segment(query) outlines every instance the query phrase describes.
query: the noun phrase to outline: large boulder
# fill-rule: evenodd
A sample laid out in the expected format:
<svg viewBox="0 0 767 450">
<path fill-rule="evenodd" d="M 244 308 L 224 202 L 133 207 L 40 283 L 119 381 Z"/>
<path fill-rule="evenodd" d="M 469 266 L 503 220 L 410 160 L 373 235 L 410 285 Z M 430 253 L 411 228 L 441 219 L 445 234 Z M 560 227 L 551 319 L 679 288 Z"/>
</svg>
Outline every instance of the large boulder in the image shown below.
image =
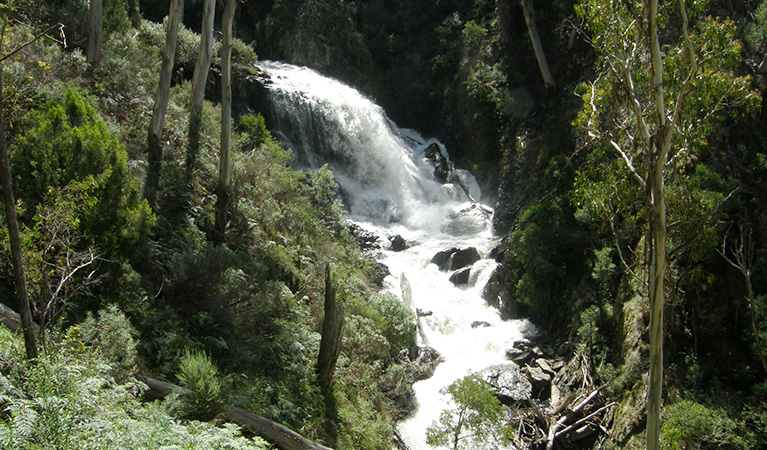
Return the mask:
<svg viewBox="0 0 767 450">
<path fill-rule="evenodd" d="M 499 400 L 505 404 L 512 404 L 516 402 L 528 400 L 532 398 L 532 386 L 529 380 L 521 372 L 519 368 L 516 364 L 497 364 L 489 367 L 475 374 L 480 379 L 486 382 Z"/>
<path fill-rule="evenodd" d="M 466 285 L 469 283 L 471 268 L 465 268 L 457 271 L 450 276 L 449 281 L 457 286 Z"/>
<path fill-rule="evenodd" d="M 439 252 L 431 259 L 431 263 L 435 264 L 443 271 L 455 271 L 470 266 L 482 258 L 477 248 L 472 247 L 461 249 L 453 248 Z"/>
<path fill-rule="evenodd" d="M 439 267 L 439 269 L 444 271 L 448 270 L 450 264 L 450 260 L 451 256 L 459 250 L 458 248 L 450 248 L 450 249 L 438 252 L 431 260 L 431 263 L 433 263 Z"/>
</svg>

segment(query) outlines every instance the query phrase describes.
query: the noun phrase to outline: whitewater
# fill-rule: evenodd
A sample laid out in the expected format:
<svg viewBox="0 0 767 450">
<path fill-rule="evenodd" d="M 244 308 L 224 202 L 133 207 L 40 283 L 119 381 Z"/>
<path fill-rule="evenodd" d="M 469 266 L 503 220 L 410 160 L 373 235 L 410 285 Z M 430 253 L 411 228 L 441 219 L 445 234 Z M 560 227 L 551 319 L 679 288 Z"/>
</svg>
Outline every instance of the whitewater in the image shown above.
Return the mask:
<svg viewBox="0 0 767 450">
<path fill-rule="evenodd" d="M 351 87 L 306 68 L 275 62 L 260 62 L 257 67 L 268 75 L 267 86 L 271 108 L 271 129 L 293 151 L 296 168 L 312 170 L 326 164 L 339 185 L 351 221 L 361 228 L 379 236 L 382 243 L 398 235 L 408 244 L 406 250 L 396 251 L 386 248 L 376 251 L 375 258 L 389 268 L 391 275 L 386 278 L 384 289 L 403 299 L 402 286 L 405 278 L 412 293 L 412 307 L 430 315 L 419 317 L 418 345 L 435 348 L 444 358 L 432 377 L 414 384 L 418 406 L 412 415 L 397 425 L 399 434 L 411 450 L 433 449 L 426 442 L 426 430 L 450 404 L 441 390 L 459 378 L 505 361 L 505 352 L 531 328 L 525 320 L 502 320 L 498 311 L 486 305 L 481 293 L 497 264 L 488 255 L 498 242 L 491 229 L 492 208 L 481 203 L 482 196 L 477 182 L 468 171 L 456 170 L 453 177 L 461 182 L 440 184 L 433 175 L 434 168 L 424 154 L 428 147 L 436 145 L 449 161 L 448 150 L 437 139 L 425 138 L 414 130 L 398 128 L 378 105 Z M 475 247 L 483 258 L 471 265 L 469 284 L 457 286 L 450 281 L 451 272 L 442 271 L 430 261 L 436 253 L 453 248 L 463 248 Z"/>
</svg>

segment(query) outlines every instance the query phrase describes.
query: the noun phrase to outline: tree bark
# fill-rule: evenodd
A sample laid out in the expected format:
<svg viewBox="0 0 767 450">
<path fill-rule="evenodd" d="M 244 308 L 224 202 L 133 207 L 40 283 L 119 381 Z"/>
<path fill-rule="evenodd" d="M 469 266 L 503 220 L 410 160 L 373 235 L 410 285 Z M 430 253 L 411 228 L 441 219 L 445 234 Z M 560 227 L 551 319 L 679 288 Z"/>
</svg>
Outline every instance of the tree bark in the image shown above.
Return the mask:
<svg viewBox="0 0 767 450">
<path fill-rule="evenodd" d="M 210 66 L 213 36 L 213 26 L 215 14 L 215 0 L 205 0 L 203 11 L 203 19 L 202 23 L 200 47 L 192 81 L 192 94 L 190 102 L 189 145 L 186 162 L 187 168 L 187 173 L 190 173 L 196 164 L 199 151 L 200 125 L 206 84 Z"/>
<path fill-rule="evenodd" d="M 665 141 L 671 137 L 666 135 L 666 113 L 663 84 L 663 68 L 658 35 L 658 0 L 648 0 L 647 5 L 649 42 L 653 80 L 652 85 L 655 106 L 657 113 L 658 128 L 647 149 L 649 160 L 647 187 L 649 195 L 650 217 L 650 250 L 649 289 L 650 327 L 649 334 L 650 356 L 646 435 L 646 449 L 651 450 L 659 450 L 660 436 L 663 372 L 663 311 L 665 300 L 664 281 L 666 269 L 666 241 L 667 231 L 663 173 L 669 142 Z"/>
<path fill-rule="evenodd" d="M 6 140 L 6 119 L 3 104 L 4 87 L 2 73 L 2 64 L 0 64 L 0 175 L 2 175 L 2 186 L 5 211 L 11 249 L 13 270 L 16 288 L 16 297 L 21 319 L 21 325 L 25 342 L 26 355 L 29 360 L 35 360 L 38 356 L 37 346 L 34 333 L 29 300 L 26 284 L 19 229 L 17 220 L 12 183 L 10 164 Z M 2 43 L 0 36 L 0 47 Z"/>
<path fill-rule="evenodd" d="M 336 298 L 336 289 L 331 280 L 330 266 L 328 265 L 326 269 L 325 294 L 324 316 L 323 321 L 319 355 L 318 358 L 318 377 L 319 385 L 324 388 L 330 387 L 332 383 L 334 371 L 339 354 L 342 336 L 342 331 L 344 319 L 342 309 L 337 303 Z"/>
<path fill-rule="evenodd" d="M 169 99 L 169 93 L 176 49 L 178 32 L 183 14 L 183 0 L 172 0 L 167 23 L 166 40 L 162 60 L 158 90 L 155 100 L 148 138 L 148 168 L 145 189 L 145 196 L 154 210 L 156 209 L 157 193 L 162 162 L 162 151 L 161 136 Z"/>
<path fill-rule="evenodd" d="M 333 450 L 309 440 L 284 426 L 230 405 L 224 405 L 222 414 L 224 418 L 273 443 L 283 450 Z M 174 391 L 179 390 L 189 396 L 191 392 L 173 384 L 157 380 L 137 374 L 136 379 L 150 387 L 145 394 L 149 399 L 162 399 Z"/>
<path fill-rule="evenodd" d="M 536 58 L 546 88 L 555 86 L 555 82 L 550 70 L 540 38 L 537 29 L 535 21 L 535 15 L 533 7 L 533 0 L 520 0 L 523 10 L 528 31 L 533 47 Z"/>
<path fill-rule="evenodd" d="M 222 19 L 222 26 L 223 36 L 221 52 L 222 78 L 222 105 L 220 155 L 220 167 L 217 191 L 217 199 L 216 228 L 222 241 L 225 236 L 231 174 L 231 54 L 233 21 L 236 5 L 236 0 L 227 0 L 226 7 Z"/>
<path fill-rule="evenodd" d="M 103 11 L 103 0 L 90 0 L 90 20 L 89 41 L 87 53 L 87 62 L 94 66 L 99 65 L 101 57 L 102 37 L 103 29 L 102 25 Z"/>
<path fill-rule="evenodd" d="M 141 28 L 141 20 L 142 22 L 139 5 L 139 0 L 128 0 L 128 10 L 131 22 L 131 26 L 137 30 Z"/>
</svg>

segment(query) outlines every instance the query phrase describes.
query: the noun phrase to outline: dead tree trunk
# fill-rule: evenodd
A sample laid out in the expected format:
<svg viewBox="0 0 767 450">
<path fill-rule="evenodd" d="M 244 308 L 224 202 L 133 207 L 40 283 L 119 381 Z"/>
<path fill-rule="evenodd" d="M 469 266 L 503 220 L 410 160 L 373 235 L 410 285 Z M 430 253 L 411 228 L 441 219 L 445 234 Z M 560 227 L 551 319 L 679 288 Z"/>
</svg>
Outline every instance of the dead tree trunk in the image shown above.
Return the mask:
<svg viewBox="0 0 767 450">
<path fill-rule="evenodd" d="M 94 66 L 99 65 L 101 57 L 102 37 L 103 28 L 102 26 L 103 10 L 103 0 L 90 0 L 90 20 L 89 41 L 87 53 L 87 62 Z"/>
<path fill-rule="evenodd" d="M 754 258 L 754 244 L 752 238 L 752 229 L 748 230 L 741 224 L 740 233 L 740 241 L 735 249 L 730 250 L 731 258 L 728 254 L 726 237 L 723 242 L 722 249 L 717 252 L 734 268 L 739 271 L 744 278 L 746 289 L 746 299 L 748 302 L 751 315 L 751 325 L 754 336 L 754 348 L 756 353 L 759 358 L 765 372 L 767 375 L 767 359 L 763 351 L 759 334 L 757 319 L 759 314 L 756 305 L 756 298 L 751 278 L 753 272 Z"/>
<path fill-rule="evenodd" d="M 326 268 L 325 295 L 324 315 L 318 362 L 318 381 L 320 386 L 324 388 L 330 387 L 332 383 L 334 371 L 339 354 L 342 335 L 342 331 L 344 319 L 342 309 L 337 303 L 336 298 L 336 289 L 331 280 L 330 267 L 329 264 Z"/>
<path fill-rule="evenodd" d="M 197 162 L 197 156 L 199 152 L 200 127 L 204 97 L 211 60 L 211 56 L 213 36 L 213 25 L 215 13 L 215 0 L 205 0 L 203 11 L 203 19 L 202 23 L 200 47 L 192 81 L 192 94 L 190 104 L 189 140 L 186 164 L 188 174 L 190 174 Z"/>
<path fill-rule="evenodd" d="M 535 15 L 533 7 L 533 0 L 520 0 L 523 10 L 528 31 L 533 47 L 540 71 L 544 81 L 546 88 L 555 86 L 555 82 L 551 73 L 537 29 L 535 21 Z"/>
<path fill-rule="evenodd" d="M 157 193 L 162 162 L 162 151 L 161 136 L 168 104 L 171 79 L 174 63 L 178 32 L 183 12 L 183 0 L 172 0 L 167 22 L 166 41 L 162 61 L 158 91 L 156 95 L 148 139 L 148 168 L 145 189 L 145 196 L 152 207 L 156 209 Z"/>
<path fill-rule="evenodd" d="M 21 319 L 21 324 L 24 336 L 26 353 L 29 360 L 37 359 L 38 354 L 31 316 L 31 312 L 24 271 L 20 236 L 16 213 L 11 174 L 10 164 L 5 133 L 6 119 L 3 104 L 3 92 L 4 88 L 2 76 L 2 63 L 0 63 L 0 174 L 2 178 L 2 186 L 6 218 L 6 223 L 8 228 L 16 290 L 16 297 Z M 0 47 L 3 44 L 0 39 Z"/>
</svg>

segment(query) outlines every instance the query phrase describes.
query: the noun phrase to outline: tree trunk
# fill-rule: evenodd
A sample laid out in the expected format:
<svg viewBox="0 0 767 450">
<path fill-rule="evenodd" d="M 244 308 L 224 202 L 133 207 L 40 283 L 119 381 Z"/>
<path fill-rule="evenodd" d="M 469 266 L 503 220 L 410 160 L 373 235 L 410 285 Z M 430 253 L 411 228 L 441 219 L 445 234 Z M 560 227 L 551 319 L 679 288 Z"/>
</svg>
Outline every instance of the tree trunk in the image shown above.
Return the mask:
<svg viewBox="0 0 767 450">
<path fill-rule="evenodd" d="M 650 218 L 650 247 L 649 294 L 650 322 L 649 340 L 650 350 L 649 382 L 647 408 L 646 443 L 647 450 L 658 450 L 660 446 L 661 411 L 663 378 L 663 311 L 665 300 L 664 282 L 666 270 L 667 254 L 666 241 L 667 235 L 666 212 L 663 172 L 671 142 L 673 130 L 667 133 L 667 123 L 663 84 L 663 67 L 658 34 L 658 0 L 647 0 L 648 28 L 653 80 L 652 87 L 655 106 L 657 113 L 658 127 L 647 148 L 649 165 L 647 185 L 649 196 Z"/>
<path fill-rule="evenodd" d="M 533 6 L 533 0 L 520 0 L 523 10 L 528 31 L 533 47 L 540 71 L 544 81 L 546 88 L 555 86 L 555 82 L 548 65 L 544 50 L 537 31 Z"/>
<path fill-rule="evenodd" d="M 332 383 L 334 371 L 339 354 L 342 335 L 342 331 L 344 319 L 342 309 L 337 303 L 336 298 L 336 290 L 332 283 L 329 264 L 326 268 L 325 297 L 324 314 L 321 339 L 318 360 L 318 380 L 321 387 L 328 388 Z"/>
<path fill-rule="evenodd" d="M 199 151 L 200 125 L 206 84 L 211 60 L 211 56 L 213 36 L 213 27 L 215 12 L 215 0 L 205 0 L 203 11 L 203 19 L 202 23 L 200 47 L 197 61 L 194 72 L 192 84 L 192 94 L 190 104 L 189 145 L 186 162 L 187 168 L 187 172 L 190 173 L 196 164 Z"/>
<path fill-rule="evenodd" d="M 145 196 L 152 207 L 156 209 L 157 193 L 162 162 L 162 151 L 161 136 L 169 99 L 169 93 L 174 63 L 178 32 L 183 12 L 183 0 L 172 0 L 167 23 L 166 40 L 162 61 L 158 90 L 155 100 L 148 138 L 148 168 L 145 189 Z"/>
<path fill-rule="evenodd" d="M 749 304 L 751 315 L 751 324 L 754 335 L 754 347 L 763 367 L 766 375 L 767 373 L 767 360 L 762 349 L 757 322 L 757 316 L 758 318 L 755 302 L 755 296 L 751 280 L 750 271 L 744 271 L 744 275 L 746 283 L 747 293 L 747 297 Z"/>
<path fill-rule="evenodd" d="M 90 20 L 89 41 L 87 53 L 87 62 L 96 67 L 100 62 L 101 57 L 102 37 L 103 0 L 90 0 Z"/>
<path fill-rule="evenodd" d="M 665 161 L 656 161 L 649 173 L 648 185 L 651 192 L 650 247 L 649 296 L 650 319 L 649 342 L 650 347 L 649 388 L 647 407 L 647 449 L 658 450 L 660 440 L 660 420 L 662 396 L 663 374 L 663 341 L 664 337 L 663 316 L 665 293 L 664 281 L 666 269 L 666 259 L 667 255 L 666 242 L 667 233 L 663 175 L 663 165 Z"/>
<path fill-rule="evenodd" d="M 13 191 L 10 164 L 5 133 L 6 123 L 5 112 L 3 106 L 3 98 L 4 88 L 2 74 L 2 64 L 0 64 L 0 174 L 2 178 L 2 186 L 5 211 L 11 249 L 13 270 L 15 280 L 17 301 L 25 343 L 27 358 L 32 361 L 38 357 L 38 353 L 31 316 L 30 306 L 25 277 L 19 229 L 16 215 L 15 202 Z"/>
<path fill-rule="evenodd" d="M 141 29 L 141 18 L 139 4 L 139 0 L 128 0 L 128 10 L 131 22 L 131 26 L 137 30 Z"/>
<path fill-rule="evenodd" d="M 223 36 L 221 52 L 222 80 L 222 104 L 220 155 L 220 167 L 217 191 L 217 197 L 216 229 L 222 241 L 225 236 L 231 174 L 231 54 L 233 21 L 236 4 L 236 0 L 227 0 L 226 6 L 222 20 L 222 26 Z"/>
</svg>

